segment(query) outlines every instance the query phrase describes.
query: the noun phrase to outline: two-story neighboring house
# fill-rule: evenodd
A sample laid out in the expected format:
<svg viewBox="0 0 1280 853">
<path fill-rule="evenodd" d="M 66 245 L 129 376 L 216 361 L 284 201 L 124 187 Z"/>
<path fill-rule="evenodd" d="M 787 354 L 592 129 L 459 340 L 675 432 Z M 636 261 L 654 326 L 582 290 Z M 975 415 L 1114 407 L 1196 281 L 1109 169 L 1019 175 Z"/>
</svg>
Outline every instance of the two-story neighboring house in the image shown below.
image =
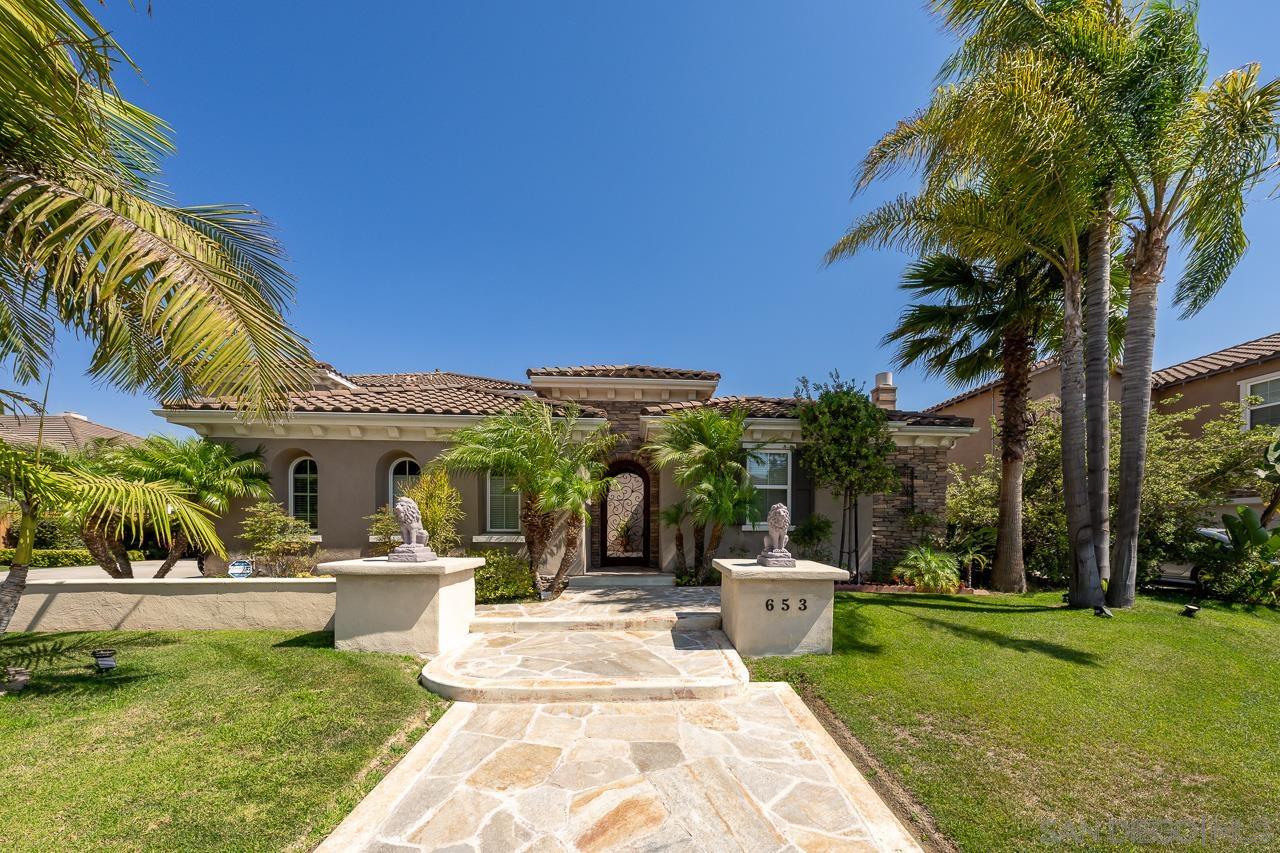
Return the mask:
<svg viewBox="0 0 1280 853">
<path fill-rule="evenodd" d="M 1153 403 L 1166 411 L 1180 411 L 1195 407 L 1204 407 L 1190 424 L 1193 430 L 1221 411 L 1221 403 L 1239 403 L 1244 406 L 1242 429 L 1262 425 L 1280 425 L 1280 332 L 1201 356 L 1155 371 L 1152 378 Z M 972 435 L 958 439 L 951 456 L 952 461 L 970 468 L 977 467 L 988 454 L 999 453 L 998 436 L 993 428 L 1000 418 L 1000 382 L 991 382 L 946 400 L 928 409 L 929 413 L 973 418 L 976 430 Z M 1060 376 L 1056 360 L 1050 359 L 1037 364 L 1032 374 L 1031 399 L 1036 400 L 1059 396 Z M 1120 400 L 1121 382 L 1118 371 L 1111 380 L 1111 398 Z M 1260 508 L 1261 500 L 1245 497 L 1240 501 Z"/>
<path fill-rule="evenodd" d="M 367 516 L 392 499 L 400 483 L 417 475 L 448 446 L 452 432 L 489 416 L 512 411 L 527 397 L 540 397 L 560 413 L 571 402 L 579 408 L 584 429 L 606 423 L 623 437 L 608 466 L 615 483 L 594 509 L 580 570 L 672 571 L 675 563 L 674 532 L 659 524 L 661 510 L 682 497 L 670 471 L 656 471 L 642 448 L 675 412 L 710 406 L 725 412 L 738 407 L 747 413 L 745 441 L 759 452 L 750 472 L 762 505 L 786 502 L 796 524 L 815 511 L 838 520 L 838 500 L 811 483 L 794 452 L 801 439 L 795 399 L 715 396 L 720 376 L 711 371 L 630 365 L 530 368 L 525 383 L 449 372 L 345 375 L 322 364 L 311 389 L 293 396 L 288 417 L 272 424 L 247 422 L 218 400 L 198 400 L 159 410 L 160 415 L 210 438 L 228 441 L 241 450 L 262 448 L 277 500 L 314 528 L 316 540 L 330 553 L 354 556 L 368 550 Z M 864 497 L 860 505 L 860 565 L 889 564 L 920 535 L 911 520 L 921 514 L 943 518 L 949 450 L 974 429 L 970 418 L 945 414 L 898 411 L 891 376 L 881 373 L 873 397 L 886 411 L 897 448 L 893 461 L 903 481 L 896 494 Z M 501 476 L 454 474 L 451 480 L 462 495 L 466 516 L 459 530 L 466 548 L 519 547 L 523 540 L 519 527 L 520 497 Z M 757 554 L 762 541 L 758 526 L 744 525 L 727 533 L 721 553 Z M 219 522 L 221 536 L 236 550 L 242 507 Z"/>
</svg>

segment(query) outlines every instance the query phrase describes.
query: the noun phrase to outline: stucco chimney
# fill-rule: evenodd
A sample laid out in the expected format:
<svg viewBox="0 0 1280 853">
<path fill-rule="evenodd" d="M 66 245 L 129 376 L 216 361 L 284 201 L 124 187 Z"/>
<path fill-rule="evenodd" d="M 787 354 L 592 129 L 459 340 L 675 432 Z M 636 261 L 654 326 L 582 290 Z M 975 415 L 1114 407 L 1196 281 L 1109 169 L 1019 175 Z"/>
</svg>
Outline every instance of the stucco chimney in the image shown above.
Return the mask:
<svg viewBox="0 0 1280 853">
<path fill-rule="evenodd" d="M 875 377 L 875 384 L 870 396 L 873 403 L 883 409 L 892 410 L 897 408 L 897 389 L 893 382 L 892 372 L 878 372 Z"/>
</svg>

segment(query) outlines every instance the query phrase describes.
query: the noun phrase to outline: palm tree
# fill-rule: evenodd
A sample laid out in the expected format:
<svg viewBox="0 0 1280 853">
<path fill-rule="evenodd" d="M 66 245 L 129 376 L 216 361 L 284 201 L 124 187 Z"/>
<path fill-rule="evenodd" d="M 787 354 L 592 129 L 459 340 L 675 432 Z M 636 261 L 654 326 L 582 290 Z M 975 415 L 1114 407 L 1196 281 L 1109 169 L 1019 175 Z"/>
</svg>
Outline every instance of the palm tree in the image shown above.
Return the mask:
<svg viewBox="0 0 1280 853">
<path fill-rule="evenodd" d="M 137 482 L 99 474 L 77 467 L 73 462 L 64 470 L 53 468 L 44 461 L 42 448 L 38 442 L 34 451 L 0 442 L 0 489 L 21 507 L 17 545 L 8 577 L 0 587 L 0 635 L 6 632 L 25 585 L 34 546 L 36 523 L 43 509 L 72 505 L 80 507 L 88 514 L 107 520 L 114 536 L 137 535 L 145 528 L 151 529 L 162 543 L 180 536 L 198 547 L 222 555 L 225 551 L 213 528 L 209 511 L 187 500 L 181 487 L 165 481 Z"/>
<path fill-rule="evenodd" d="M 909 305 L 883 342 L 897 346 L 897 364 L 901 367 L 922 364 L 927 374 L 942 375 L 954 384 L 965 385 L 999 375 L 1002 388 L 1001 449 L 1001 474 L 995 562 L 992 574 L 993 587 L 1004 592 L 1023 592 L 1027 589 L 1022 540 L 1022 485 L 1027 443 L 1030 374 L 1050 328 L 1060 321 L 1054 298 L 1058 288 L 1049 265 L 1032 255 L 1002 266 L 974 263 L 954 255 L 938 253 L 909 266 L 900 285 L 911 297 L 930 300 Z"/>
<path fill-rule="evenodd" d="M 726 414 L 711 408 L 701 408 L 674 413 L 663 421 L 661 432 L 644 448 L 658 468 L 672 468 L 675 482 L 685 490 L 684 505 L 692 525 L 694 555 L 692 575 L 695 583 L 704 583 L 727 526 L 749 516 L 754 510 L 754 493 L 747 466 L 755 454 L 743 444 L 746 412 L 737 408 Z"/>
<path fill-rule="evenodd" d="M 166 481 L 181 487 L 188 499 L 220 517 L 228 513 L 234 501 L 247 498 L 266 501 L 273 495 L 260 449 L 238 454 L 227 444 L 199 438 L 179 439 L 156 434 L 137 444 L 118 447 L 110 454 L 111 464 L 122 476 L 146 482 Z M 174 535 L 169 544 L 169 552 L 154 577 L 164 578 L 177 561 L 189 551 L 194 551 L 200 571 L 204 574 L 204 563 L 210 553 L 208 549 L 195 548 L 180 535 Z"/>
<path fill-rule="evenodd" d="M 156 178 L 161 157 L 173 150 L 164 122 L 118 96 L 112 75 L 115 65 L 134 67 L 114 39 L 78 0 L 25 0 L 0 6 L 0 166 L 0 352 L 18 383 L 39 381 L 51 371 L 55 329 L 64 325 L 93 344 L 89 373 L 106 384 L 168 400 L 200 394 L 218 396 L 252 416 L 267 417 L 286 405 L 288 392 L 302 386 L 315 362 L 305 344 L 282 319 L 283 306 L 292 299 L 293 281 L 281 264 L 282 251 L 263 218 L 247 206 L 231 204 L 184 207 L 171 205 Z M 21 530 L 31 532 L 45 498 L 75 495 L 136 501 L 172 491 L 167 485 L 138 485 L 133 493 L 112 479 L 95 476 L 80 488 L 36 461 L 13 472 L 24 477 Z M 0 590 L 0 622 L 6 624 L 25 584 L 30 545 L 27 541 Z"/>
<path fill-rule="evenodd" d="M 513 489 L 522 493 L 521 522 L 536 587 L 544 585 L 537 570 L 554 539 L 563 530 L 564 547 L 557 569 L 546 589 L 553 598 L 562 592 L 581 545 L 581 528 L 590 518 L 590 508 L 609 485 L 604 462 L 618 439 L 606 425 L 584 432 L 578 424 L 579 410 L 568 404 L 559 412 L 543 400 L 527 399 L 514 412 L 490 417 L 452 434 L 453 445 L 439 457 L 439 463 L 451 470 L 490 472 L 510 478 Z"/>
</svg>

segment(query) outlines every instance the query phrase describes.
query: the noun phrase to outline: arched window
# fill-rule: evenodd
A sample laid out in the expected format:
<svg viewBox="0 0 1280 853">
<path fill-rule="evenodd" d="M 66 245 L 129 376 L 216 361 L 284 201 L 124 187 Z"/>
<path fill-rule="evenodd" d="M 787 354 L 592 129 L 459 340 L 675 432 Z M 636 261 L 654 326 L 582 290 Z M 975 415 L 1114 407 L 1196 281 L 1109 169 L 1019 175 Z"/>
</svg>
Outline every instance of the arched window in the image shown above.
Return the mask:
<svg viewBox="0 0 1280 853">
<path fill-rule="evenodd" d="M 388 502 L 393 505 L 396 498 L 402 495 L 404 491 L 416 484 L 421 474 L 421 467 L 414 459 L 406 457 L 396 461 L 389 469 L 388 496 Z"/>
<path fill-rule="evenodd" d="M 318 529 L 318 468 L 315 460 L 309 457 L 302 457 L 292 464 L 289 475 L 289 513 L 295 518 L 305 521 L 314 529 Z"/>
</svg>

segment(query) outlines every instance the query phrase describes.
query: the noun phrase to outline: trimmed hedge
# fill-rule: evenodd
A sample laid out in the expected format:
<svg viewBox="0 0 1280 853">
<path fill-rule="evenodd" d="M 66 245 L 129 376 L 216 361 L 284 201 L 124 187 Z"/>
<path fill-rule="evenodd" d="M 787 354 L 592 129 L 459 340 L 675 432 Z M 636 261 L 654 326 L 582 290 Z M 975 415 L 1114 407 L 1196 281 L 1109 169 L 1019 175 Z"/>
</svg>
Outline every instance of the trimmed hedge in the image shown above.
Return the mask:
<svg viewBox="0 0 1280 853">
<path fill-rule="evenodd" d="M 97 565 L 87 549 L 34 549 L 30 568 L 52 568 L 76 566 L 92 566 Z M 9 566 L 13 560 L 15 549 L 6 548 L 0 550 L 0 565 Z M 128 554 L 130 561 L 139 561 L 145 559 L 144 554 L 137 550 L 129 550 Z"/>
</svg>

